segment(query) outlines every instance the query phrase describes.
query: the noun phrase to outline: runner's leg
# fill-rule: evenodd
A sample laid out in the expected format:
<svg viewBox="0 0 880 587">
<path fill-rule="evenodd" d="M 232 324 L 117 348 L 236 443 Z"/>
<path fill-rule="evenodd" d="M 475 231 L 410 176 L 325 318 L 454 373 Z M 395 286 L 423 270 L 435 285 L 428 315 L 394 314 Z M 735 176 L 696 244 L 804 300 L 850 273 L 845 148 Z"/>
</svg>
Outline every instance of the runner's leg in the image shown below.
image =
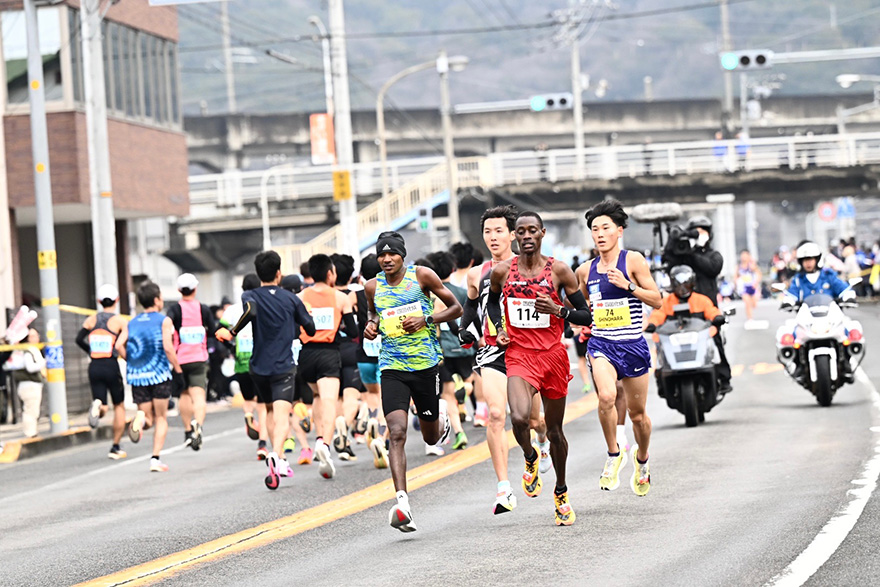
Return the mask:
<svg viewBox="0 0 880 587">
<path fill-rule="evenodd" d="M 393 411 L 385 416 L 388 429 L 390 444 L 390 448 L 389 452 L 391 473 L 394 486 L 396 491 L 407 491 L 406 478 L 407 463 L 405 449 L 408 420 L 408 415 L 407 411 L 398 409 Z"/>
<path fill-rule="evenodd" d="M 524 456 L 529 457 L 534 454 L 535 450 L 531 443 L 529 420 L 532 409 L 532 399 L 537 391 L 533 386 L 524 379 L 518 376 L 508 377 L 508 401 L 510 405 L 512 429 L 517 442 L 523 451 Z"/>
<path fill-rule="evenodd" d="M 283 445 L 289 434 L 289 417 L 292 405 L 289 401 L 283 400 L 274 400 L 271 405 L 272 430 L 270 431 L 273 449 L 276 454 L 282 457 L 284 454 Z"/>
<path fill-rule="evenodd" d="M 159 456 L 166 439 L 168 427 L 167 417 L 168 403 L 168 399 L 164 398 L 158 399 L 154 397 L 150 410 L 153 422 L 155 426 L 153 446 L 153 456 Z"/>
<path fill-rule="evenodd" d="M 615 404 L 617 397 L 617 371 L 607 359 L 590 357 L 593 376 L 596 386 L 599 403 L 598 409 L 600 422 L 606 442 L 608 452 L 612 454 L 619 452 L 616 435 L 618 422 L 618 416 Z"/>
<path fill-rule="evenodd" d="M 504 429 L 507 416 L 506 412 L 508 391 L 508 381 L 506 375 L 494 369 L 487 367 L 482 369 L 480 379 L 483 384 L 475 387 L 481 387 L 482 391 L 477 397 L 483 396 L 481 401 L 487 402 L 489 406 L 489 419 L 486 433 L 487 441 L 494 470 L 499 481 L 508 481 L 508 463 L 509 445 Z"/>
<path fill-rule="evenodd" d="M 568 443 L 563 431 L 563 424 L 566 406 L 566 397 L 558 399 L 551 399 L 543 398 L 544 413 L 548 438 L 550 442 L 550 453 L 556 473 L 556 488 L 566 487 L 566 466 L 568 451 Z"/>
<path fill-rule="evenodd" d="M 626 378 L 622 380 L 627 399 L 628 413 L 633 426 L 633 430 L 638 449 L 638 458 L 643 461 L 648 459 L 648 452 L 652 427 L 652 423 L 645 410 L 649 383 L 649 378 L 646 374 L 638 377 Z"/>
</svg>

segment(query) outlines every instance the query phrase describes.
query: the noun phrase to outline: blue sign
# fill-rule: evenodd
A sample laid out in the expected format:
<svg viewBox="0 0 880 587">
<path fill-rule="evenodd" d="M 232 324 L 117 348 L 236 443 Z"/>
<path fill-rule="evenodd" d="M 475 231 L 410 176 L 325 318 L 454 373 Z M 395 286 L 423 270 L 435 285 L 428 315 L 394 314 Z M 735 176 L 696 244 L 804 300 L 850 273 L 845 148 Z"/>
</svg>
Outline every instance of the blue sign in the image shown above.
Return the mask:
<svg viewBox="0 0 880 587">
<path fill-rule="evenodd" d="M 47 366 L 46 364 L 47 369 L 64 369 L 64 357 L 63 348 L 60 346 L 49 346 L 45 347 L 46 360 Z"/>
<path fill-rule="evenodd" d="M 856 212 L 852 198 L 848 197 L 844 197 L 839 200 L 837 214 L 838 218 L 855 218 Z"/>
</svg>

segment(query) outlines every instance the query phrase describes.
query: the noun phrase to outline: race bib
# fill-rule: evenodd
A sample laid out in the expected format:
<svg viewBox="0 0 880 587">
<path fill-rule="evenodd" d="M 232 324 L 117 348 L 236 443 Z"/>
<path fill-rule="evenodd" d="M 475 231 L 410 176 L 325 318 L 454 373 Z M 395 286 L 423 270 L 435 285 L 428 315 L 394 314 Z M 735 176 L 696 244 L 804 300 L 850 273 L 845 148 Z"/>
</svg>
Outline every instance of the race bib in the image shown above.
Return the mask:
<svg viewBox="0 0 880 587">
<path fill-rule="evenodd" d="M 377 335 L 374 340 L 369 340 L 365 338 L 363 344 L 363 349 L 365 354 L 370 357 L 378 357 L 381 349 L 381 335 Z"/>
<path fill-rule="evenodd" d="M 113 344 L 113 338 L 111 335 L 99 334 L 91 334 L 89 337 L 89 341 L 90 351 L 93 356 L 102 357 L 108 357 L 112 356 Z"/>
<path fill-rule="evenodd" d="M 334 308 L 330 307 L 322 307 L 320 308 L 312 308 L 311 313 L 316 329 L 320 331 L 335 330 L 334 317 Z"/>
<path fill-rule="evenodd" d="M 239 335 L 236 341 L 237 347 L 237 352 L 240 354 L 252 354 L 254 346 L 254 341 L 252 337 L 244 337 Z"/>
<path fill-rule="evenodd" d="M 381 311 L 381 329 L 385 336 L 393 338 L 402 336 L 408 334 L 402 327 L 403 321 L 408 317 L 420 317 L 424 316 L 420 302 L 414 302 L 409 304 Z"/>
<path fill-rule="evenodd" d="M 536 299 L 511 298 L 507 298 L 508 314 L 511 325 L 517 328 L 528 329 L 545 328 L 550 326 L 550 315 L 538 312 L 535 308 Z"/>
<path fill-rule="evenodd" d="M 181 328 L 179 331 L 180 344 L 200 344 L 205 341 L 206 334 L 203 326 L 187 326 Z"/>
<path fill-rule="evenodd" d="M 616 299 L 614 300 L 603 300 L 595 301 L 592 305 L 592 313 L 595 326 L 600 329 L 607 329 L 631 326 L 632 324 L 628 299 Z"/>
</svg>

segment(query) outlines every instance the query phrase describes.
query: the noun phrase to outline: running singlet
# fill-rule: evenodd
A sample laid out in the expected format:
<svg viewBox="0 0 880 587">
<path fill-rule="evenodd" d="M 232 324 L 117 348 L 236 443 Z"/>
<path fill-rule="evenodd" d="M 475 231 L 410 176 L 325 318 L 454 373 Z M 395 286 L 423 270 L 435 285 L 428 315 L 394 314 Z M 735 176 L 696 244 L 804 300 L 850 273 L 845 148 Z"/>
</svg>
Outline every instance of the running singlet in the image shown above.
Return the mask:
<svg viewBox="0 0 880 587">
<path fill-rule="evenodd" d="M 300 298 L 311 315 L 315 325 L 316 331 L 315 336 L 310 336 L 302 331 L 299 337 L 303 344 L 314 343 L 322 343 L 327 344 L 335 342 L 341 319 L 341 313 L 337 306 L 336 297 L 337 291 L 333 288 L 328 288 L 322 291 L 316 291 L 313 286 L 302 291 Z"/>
<path fill-rule="evenodd" d="M 496 341 L 497 332 L 494 325 L 488 318 L 487 304 L 493 266 L 492 261 L 487 261 L 482 265 L 478 289 L 479 310 L 483 323 L 483 334 L 486 344 L 490 346 L 497 346 Z M 506 316 L 502 315 L 503 324 L 506 324 Z M 504 302 L 503 292 L 501 302 L 503 308 Z"/>
<path fill-rule="evenodd" d="M 253 352 L 253 333 L 252 326 L 249 322 L 235 337 L 235 359 L 234 374 L 249 373 L 249 364 L 251 356 Z M 239 320 L 243 312 L 243 308 L 241 303 L 230 305 L 224 312 L 220 321 L 221 325 L 227 328 L 232 328 Z"/>
<path fill-rule="evenodd" d="M 410 316 L 423 317 L 433 314 L 433 302 L 426 296 L 418 282 L 416 272 L 416 266 L 408 266 L 403 279 L 397 286 L 388 285 L 384 272 L 380 272 L 376 278 L 377 282 L 374 298 L 375 308 L 380 317 L 379 330 L 382 336 L 382 343 L 379 355 L 379 370 L 418 371 L 433 367 L 440 362 L 441 352 L 436 328 L 428 327 L 411 334 L 406 333 L 401 326 L 404 319 Z"/>
<path fill-rule="evenodd" d="M 201 303 L 195 300 L 181 300 L 179 304 L 181 315 L 180 327 L 175 336 L 175 348 L 180 364 L 187 364 L 208 361 L 207 343 L 207 331 L 202 319 L 202 308 Z"/>
<path fill-rule="evenodd" d="M 113 358 L 117 356 L 115 346 L 117 334 L 112 332 L 108 326 L 108 322 L 115 315 L 107 312 L 98 312 L 96 316 L 96 322 L 89 334 L 88 339 L 90 350 L 90 357 L 93 359 Z"/>
<path fill-rule="evenodd" d="M 539 275 L 533 278 L 525 278 L 518 270 L 518 256 L 512 259 L 507 280 L 503 287 L 503 306 L 505 310 L 507 330 L 511 340 L 511 346 L 535 350 L 548 350 L 560 344 L 564 328 L 564 319 L 538 312 L 535 308 L 535 302 L 539 293 L 549 296 L 554 302 L 561 305 L 561 300 L 553 285 L 552 273 L 553 257 L 549 258 Z"/>
<path fill-rule="evenodd" d="M 598 258 L 591 263 L 587 284 L 593 319 L 592 336 L 608 340 L 634 340 L 643 338 L 643 317 L 642 302 L 633 294 L 610 283 L 606 274 L 597 272 Z M 626 267 L 627 250 L 622 250 L 619 255 L 616 266 L 623 274 L 625 279 L 630 280 Z"/>
<path fill-rule="evenodd" d="M 171 371 L 169 362 L 165 353 L 162 338 L 162 326 L 165 316 L 158 312 L 147 312 L 135 316 L 128 324 L 128 338 L 126 344 L 126 379 L 129 384 L 135 386 L 146 386 L 159 384 L 171 379 Z"/>
</svg>

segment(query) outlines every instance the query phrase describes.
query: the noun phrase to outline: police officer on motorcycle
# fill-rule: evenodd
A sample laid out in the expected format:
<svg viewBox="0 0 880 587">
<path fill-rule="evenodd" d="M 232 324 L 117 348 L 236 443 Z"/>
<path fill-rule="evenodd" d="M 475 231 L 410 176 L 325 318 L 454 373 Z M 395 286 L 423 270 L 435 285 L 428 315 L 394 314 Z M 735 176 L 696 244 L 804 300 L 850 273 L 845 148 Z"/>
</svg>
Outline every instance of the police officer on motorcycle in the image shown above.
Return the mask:
<svg viewBox="0 0 880 587">
<path fill-rule="evenodd" d="M 695 272 L 695 291 L 706 296 L 717 306 L 718 286 L 718 277 L 722 270 L 724 261 L 722 255 L 711 247 L 712 231 L 712 222 L 707 216 L 700 215 L 690 218 L 683 236 L 678 238 L 671 232 L 663 253 L 663 262 L 666 266 L 689 265 Z M 732 390 L 730 383 L 731 372 L 724 348 L 720 330 L 714 337 L 720 361 L 718 366 L 719 386 L 720 393 L 725 394 Z M 690 235 L 694 235 L 694 241 L 690 247 L 682 247 L 681 242 Z"/>
<path fill-rule="evenodd" d="M 853 300 L 855 296 L 854 290 L 849 287 L 848 283 L 841 279 L 836 272 L 829 268 L 821 267 L 822 251 L 817 243 L 810 241 L 804 241 L 796 248 L 796 257 L 801 269 L 793 277 L 783 299 L 782 309 L 788 309 L 796 303 L 802 302 L 808 296 L 822 293 L 843 301 Z"/>
</svg>

